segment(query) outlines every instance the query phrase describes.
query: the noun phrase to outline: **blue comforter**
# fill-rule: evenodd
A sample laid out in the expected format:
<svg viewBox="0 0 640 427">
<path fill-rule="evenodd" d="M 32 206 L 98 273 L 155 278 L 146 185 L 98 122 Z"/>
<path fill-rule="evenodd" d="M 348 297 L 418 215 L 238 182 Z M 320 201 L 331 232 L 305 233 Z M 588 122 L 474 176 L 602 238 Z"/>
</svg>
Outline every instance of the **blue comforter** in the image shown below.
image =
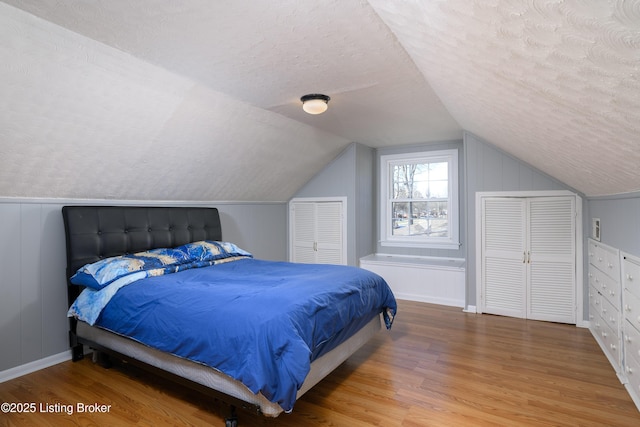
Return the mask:
<svg viewBox="0 0 640 427">
<path fill-rule="evenodd" d="M 382 312 L 388 329 L 397 310 L 393 294 L 383 279 L 374 273 L 359 268 L 333 265 L 297 264 L 244 258 L 235 261 L 207 267 L 186 270 L 178 273 L 142 279 L 121 288 L 115 293 L 97 318 L 96 325 L 136 340 L 150 346 L 212 367 L 242 382 L 254 393 L 260 392 L 269 400 L 277 403 L 287 412 L 293 408 L 297 393 L 310 369 L 310 364 L 319 347 L 336 336 L 355 319 L 362 322 Z"/>
</svg>

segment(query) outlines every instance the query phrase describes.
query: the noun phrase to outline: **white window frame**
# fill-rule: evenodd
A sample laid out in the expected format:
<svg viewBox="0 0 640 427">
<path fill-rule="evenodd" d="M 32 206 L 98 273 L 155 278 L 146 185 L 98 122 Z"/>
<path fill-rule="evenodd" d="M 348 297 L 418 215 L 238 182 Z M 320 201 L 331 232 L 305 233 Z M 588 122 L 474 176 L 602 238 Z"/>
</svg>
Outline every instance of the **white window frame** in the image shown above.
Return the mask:
<svg viewBox="0 0 640 427">
<path fill-rule="evenodd" d="M 443 249 L 459 249 L 460 245 L 459 238 L 459 199 L 458 176 L 458 149 L 427 151 L 408 153 L 384 155 L 380 156 L 380 246 L 388 246 Z M 444 162 L 448 162 L 448 198 L 449 210 L 448 214 L 449 226 L 449 237 L 411 236 L 400 236 L 392 234 L 392 201 L 390 192 L 391 188 L 391 166 L 402 162 L 415 163 Z"/>
</svg>

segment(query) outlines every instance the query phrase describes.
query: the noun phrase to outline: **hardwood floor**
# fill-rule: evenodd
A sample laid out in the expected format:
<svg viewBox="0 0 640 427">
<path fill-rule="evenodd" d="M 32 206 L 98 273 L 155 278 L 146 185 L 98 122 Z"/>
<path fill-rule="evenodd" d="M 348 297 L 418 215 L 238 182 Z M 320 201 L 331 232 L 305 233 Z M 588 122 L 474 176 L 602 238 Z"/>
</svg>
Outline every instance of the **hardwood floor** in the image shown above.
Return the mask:
<svg viewBox="0 0 640 427">
<path fill-rule="evenodd" d="M 574 326 L 494 316 L 463 313 L 461 309 L 399 300 L 399 312 L 392 330 L 382 332 L 298 401 L 292 413 L 271 419 L 239 411 L 238 416 L 240 426 L 428 426 L 640 426 L 640 414 L 588 330 Z M 39 410 L 32 414 L 0 413 L 0 426 L 78 426 L 135 425 L 143 426 L 200 425 L 224 426 L 224 417 L 228 415 L 227 406 L 220 402 L 211 402 L 198 393 L 146 373 L 132 366 L 119 364 L 108 370 L 94 364 L 88 358 L 77 363 L 67 362 L 0 384 L 0 402 L 33 402 L 39 405 L 72 405 L 74 415 L 67 415 L 62 407 L 46 413 Z M 79 413 L 74 409 L 78 402 L 111 405 L 107 413 Z"/>
</svg>

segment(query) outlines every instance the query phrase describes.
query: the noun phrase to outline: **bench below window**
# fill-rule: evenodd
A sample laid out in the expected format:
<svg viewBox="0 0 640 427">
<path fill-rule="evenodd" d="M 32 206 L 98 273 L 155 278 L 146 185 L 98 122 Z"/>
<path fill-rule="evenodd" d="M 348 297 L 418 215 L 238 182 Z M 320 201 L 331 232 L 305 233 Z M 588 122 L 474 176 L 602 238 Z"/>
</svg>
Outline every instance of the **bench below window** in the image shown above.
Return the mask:
<svg viewBox="0 0 640 427">
<path fill-rule="evenodd" d="M 398 299 L 411 300 L 458 307 L 465 307 L 465 260 L 457 258 L 429 257 L 418 257 L 382 254 L 372 254 L 360 258 L 360 267 L 378 274 L 385 279 Z"/>
</svg>

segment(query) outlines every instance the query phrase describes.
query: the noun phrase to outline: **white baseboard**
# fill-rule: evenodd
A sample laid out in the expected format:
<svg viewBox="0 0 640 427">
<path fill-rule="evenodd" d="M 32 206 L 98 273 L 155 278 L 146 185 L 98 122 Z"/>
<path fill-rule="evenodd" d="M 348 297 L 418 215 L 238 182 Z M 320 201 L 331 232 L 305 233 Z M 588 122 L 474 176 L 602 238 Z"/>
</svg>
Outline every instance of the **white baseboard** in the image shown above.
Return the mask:
<svg viewBox="0 0 640 427">
<path fill-rule="evenodd" d="M 72 351 L 70 350 L 50 356 L 9 369 L 0 372 L 0 383 L 49 367 L 72 359 Z"/>
<path fill-rule="evenodd" d="M 458 307 L 464 307 L 464 301 L 460 300 L 453 299 L 447 298 L 442 298 L 418 294 L 414 294 L 399 292 L 394 292 L 394 296 L 398 299 L 412 301 L 428 303 L 439 305 Z"/>
<path fill-rule="evenodd" d="M 463 308 L 463 312 L 472 313 L 477 313 L 477 307 L 474 305 L 468 305 L 464 310 Z"/>
<path fill-rule="evenodd" d="M 578 320 L 576 324 L 577 327 L 585 328 L 589 328 L 590 326 L 590 321 L 586 320 Z"/>
</svg>

